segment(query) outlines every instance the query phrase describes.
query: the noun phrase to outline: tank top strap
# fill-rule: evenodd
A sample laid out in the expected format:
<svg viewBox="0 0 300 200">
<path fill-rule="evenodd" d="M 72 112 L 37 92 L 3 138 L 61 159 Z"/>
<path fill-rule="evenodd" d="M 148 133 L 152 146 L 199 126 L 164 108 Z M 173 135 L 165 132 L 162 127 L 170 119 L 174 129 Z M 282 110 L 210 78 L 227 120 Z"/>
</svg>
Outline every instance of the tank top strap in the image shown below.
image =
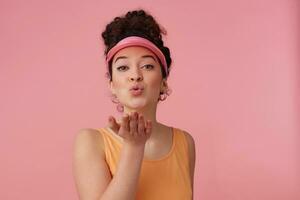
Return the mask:
<svg viewBox="0 0 300 200">
<path fill-rule="evenodd" d="M 185 149 L 188 147 L 187 138 L 185 137 L 187 137 L 183 130 L 179 128 L 175 128 L 177 133 L 177 143 Z"/>
<path fill-rule="evenodd" d="M 175 128 L 177 134 L 176 135 L 176 153 L 180 159 L 182 159 L 183 162 L 181 163 L 183 164 L 187 167 L 189 168 L 189 151 L 187 137 L 183 130 L 179 128 Z"/>
<path fill-rule="evenodd" d="M 101 127 L 103 128 L 98 128 L 98 130 L 102 136 L 103 140 L 105 154 L 105 158 L 108 165 L 112 174 L 116 171 L 117 164 L 119 159 L 122 145 L 120 141 L 113 136 L 111 134 L 107 128 Z"/>
</svg>

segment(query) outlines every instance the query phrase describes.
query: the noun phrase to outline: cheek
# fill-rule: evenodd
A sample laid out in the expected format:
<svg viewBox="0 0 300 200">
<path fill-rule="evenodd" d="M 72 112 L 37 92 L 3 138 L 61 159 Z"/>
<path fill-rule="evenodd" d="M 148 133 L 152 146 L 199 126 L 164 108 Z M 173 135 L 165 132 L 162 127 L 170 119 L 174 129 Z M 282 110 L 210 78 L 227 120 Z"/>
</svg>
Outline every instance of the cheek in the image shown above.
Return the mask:
<svg viewBox="0 0 300 200">
<path fill-rule="evenodd" d="M 127 88 L 128 86 L 123 83 L 118 83 L 116 84 L 115 85 L 115 89 L 118 94 L 122 94 L 128 90 Z"/>
<path fill-rule="evenodd" d="M 121 88 L 126 86 L 125 83 L 126 83 L 125 79 L 126 78 L 121 75 L 123 74 L 120 74 L 116 71 L 113 70 L 113 75 L 112 77 L 113 81 L 113 85 L 116 90 L 122 89 Z"/>
<path fill-rule="evenodd" d="M 121 97 L 124 93 L 125 92 L 129 89 L 127 89 L 128 86 L 125 82 L 119 79 L 117 80 L 115 79 L 113 83 L 113 87 L 115 92 L 118 97 Z"/>
<path fill-rule="evenodd" d="M 146 83 L 148 83 L 147 86 L 150 90 L 154 92 L 159 94 L 160 90 L 161 80 L 161 78 L 156 76 L 156 77 L 153 78 Z"/>
</svg>

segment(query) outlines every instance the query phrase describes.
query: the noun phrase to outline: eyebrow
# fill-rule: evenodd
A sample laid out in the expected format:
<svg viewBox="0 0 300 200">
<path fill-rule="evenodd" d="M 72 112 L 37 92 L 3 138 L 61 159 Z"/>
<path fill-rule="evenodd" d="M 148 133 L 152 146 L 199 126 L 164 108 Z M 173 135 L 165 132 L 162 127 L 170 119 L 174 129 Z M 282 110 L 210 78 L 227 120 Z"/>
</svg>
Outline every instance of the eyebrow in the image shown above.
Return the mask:
<svg viewBox="0 0 300 200">
<path fill-rule="evenodd" d="M 140 57 L 143 58 L 151 58 L 155 61 L 157 62 L 155 58 L 151 55 L 144 55 Z M 116 57 L 118 58 L 113 62 L 116 63 L 116 61 L 120 59 L 125 59 L 129 57 L 123 56 L 118 56 L 120 57 Z"/>
</svg>

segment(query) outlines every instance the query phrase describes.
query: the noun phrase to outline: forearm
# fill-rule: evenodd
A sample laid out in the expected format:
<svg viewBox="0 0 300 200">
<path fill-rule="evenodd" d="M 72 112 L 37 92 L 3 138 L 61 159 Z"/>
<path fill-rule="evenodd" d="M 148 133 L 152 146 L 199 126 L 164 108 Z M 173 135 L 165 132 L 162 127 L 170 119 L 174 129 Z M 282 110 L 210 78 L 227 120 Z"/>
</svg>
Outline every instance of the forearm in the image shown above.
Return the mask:
<svg viewBox="0 0 300 200">
<path fill-rule="evenodd" d="M 137 185 L 139 180 L 141 168 L 142 161 L 144 156 L 144 146 L 137 147 L 133 147 L 125 143 L 122 148 L 119 162 L 116 171 L 115 175 L 109 184 L 107 188 L 100 199 L 101 200 L 134 200 L 136 195 Z"/>
</svg>

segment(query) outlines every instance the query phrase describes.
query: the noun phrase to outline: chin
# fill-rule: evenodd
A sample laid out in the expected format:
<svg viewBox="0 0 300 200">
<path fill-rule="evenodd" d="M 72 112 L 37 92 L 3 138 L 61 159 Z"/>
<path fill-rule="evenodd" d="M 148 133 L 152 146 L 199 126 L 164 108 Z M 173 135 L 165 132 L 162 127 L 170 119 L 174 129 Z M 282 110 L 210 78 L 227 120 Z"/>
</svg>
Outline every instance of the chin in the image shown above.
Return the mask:
<svg viewBox="0 0 300 200">
<path fill-rule="evenodd" d="M 146 107 L 146 104 L 129 104 L 128 107 L 132 109 L 140 109 Z"/>
<path fill-rule="evenodd" d="M 147 101 L 144 99 L 131 99 L 129 103 L 126 103 L 126 106 L 132 109 L 139 109 L 143 108 L 147 106 Z"/>
</svg>

